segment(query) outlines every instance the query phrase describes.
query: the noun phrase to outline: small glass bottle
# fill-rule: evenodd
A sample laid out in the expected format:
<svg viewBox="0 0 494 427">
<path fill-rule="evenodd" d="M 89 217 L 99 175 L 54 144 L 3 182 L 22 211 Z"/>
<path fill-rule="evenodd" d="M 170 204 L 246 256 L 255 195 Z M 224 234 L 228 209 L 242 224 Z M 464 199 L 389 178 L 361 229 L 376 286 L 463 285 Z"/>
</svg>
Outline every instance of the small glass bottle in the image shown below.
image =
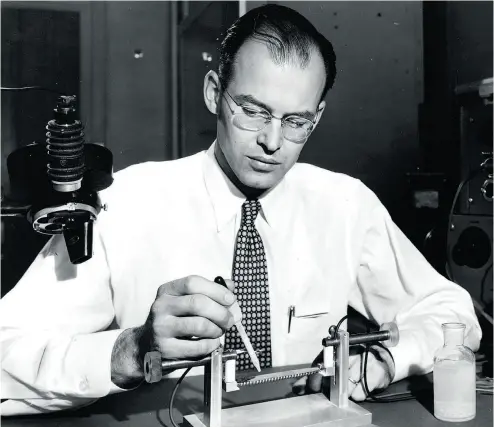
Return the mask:
<svg viewBox="0 0 494 427">
<path fill-rule="evenodd" d="M 442 421 L 457 422 L 467 421 L 476 417 L 476 374 L 475 355 L 469 348 L 463 345 L 465 325 L 461 323 L 446 323 L 442 325 L 444 337 L 444 346 L 437 351 L 434 358 L 433 378 L 434 398 L 434 416 Z"/>
</svg>

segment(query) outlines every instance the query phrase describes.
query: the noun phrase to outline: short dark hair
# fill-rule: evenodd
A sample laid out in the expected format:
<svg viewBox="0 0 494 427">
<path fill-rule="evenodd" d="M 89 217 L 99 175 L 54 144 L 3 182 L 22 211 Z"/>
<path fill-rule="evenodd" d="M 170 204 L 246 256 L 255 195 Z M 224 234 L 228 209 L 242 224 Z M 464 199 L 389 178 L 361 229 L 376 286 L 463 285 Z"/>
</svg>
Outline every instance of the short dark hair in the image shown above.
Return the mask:
<svg viewBox="0 0 494 427">
<path fill-rule="evenodd" d="M 236 20 L 227 31 L 219 49 L 219 67 L 218 71 L 220 82 L 223 88 L 227 88 L 232 78 L 233 68 L 238 51 L 243 44 L 250 39 L 259 40 L 266 44 L 275 63 L 284 64 L 291 60 L 299 59 L 299 66 L 306 67 L 310 60 L 311 50 L 316 48 L 322 56 L 326 73 L 326 80 L 321 99 L 323 99 L 334 83 L 336 75 L 336 56 L 331 43 L 302 15 L 290 8 L 275 4 L 268 4 L 251 10 Z"/>
</svg>

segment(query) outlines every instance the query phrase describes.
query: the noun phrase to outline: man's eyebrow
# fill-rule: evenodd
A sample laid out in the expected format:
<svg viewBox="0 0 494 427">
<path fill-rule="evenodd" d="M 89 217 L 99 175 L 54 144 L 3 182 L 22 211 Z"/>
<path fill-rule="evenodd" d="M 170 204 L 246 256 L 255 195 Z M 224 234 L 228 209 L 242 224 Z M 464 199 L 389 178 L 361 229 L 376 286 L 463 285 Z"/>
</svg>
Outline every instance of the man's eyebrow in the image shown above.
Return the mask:
<svg viewBox="0 0 494 427">
<path fill-rule="evenodd" d="M 251 95 L 242 94 L 234 96 L 235 100 L 239 103 L 249 103 L 257 106 L 264 109 L 272 114 L 272 111 L 270 107 L 253 96 Z M 315 117 L 315 113 L 306 109 L 305 111 L 287 113 L 284 117 L 295 115 L 309 120 L 313 121 Z"/>
</svg>

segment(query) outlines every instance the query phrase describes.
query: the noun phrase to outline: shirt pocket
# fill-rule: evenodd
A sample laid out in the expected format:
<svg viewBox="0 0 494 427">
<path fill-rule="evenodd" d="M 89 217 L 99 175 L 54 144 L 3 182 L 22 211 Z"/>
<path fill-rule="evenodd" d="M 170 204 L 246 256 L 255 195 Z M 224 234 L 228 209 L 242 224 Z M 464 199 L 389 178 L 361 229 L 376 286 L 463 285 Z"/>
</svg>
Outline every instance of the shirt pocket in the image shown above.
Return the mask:
<svg viewBox="0 0 494 427">
<path fill-rule="evenodd" d="M 310 364 L 317 356 L 322 349 L 322 339 L 328 336 L 328 330 L 331 325 L 330 306 L 328 299 L 323 297 L 317 292 L 311 292 L 291 303 L 292 310 L 291 321 L 290 320 L 290 305 L 287 309 L 287 317 L 285 333 L 286 339 L 286 343 L 285 364 L 289 365 L 304 364 Z"/>
</svg>

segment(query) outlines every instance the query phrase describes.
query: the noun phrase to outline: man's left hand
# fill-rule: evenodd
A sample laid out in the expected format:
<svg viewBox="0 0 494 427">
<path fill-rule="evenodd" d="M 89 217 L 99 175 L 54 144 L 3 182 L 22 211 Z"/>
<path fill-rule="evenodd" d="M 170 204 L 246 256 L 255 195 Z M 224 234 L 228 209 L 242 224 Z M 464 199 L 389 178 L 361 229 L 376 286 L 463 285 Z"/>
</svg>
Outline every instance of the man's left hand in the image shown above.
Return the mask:
<svg viewBox="0 0 494 427">
<path fill-rule="evenodd" d="M 367 386 L 370 393 L 377 391 L 383 390 L 388 387 L 394 378 L 395 370 L 394 362 L 392 357 L 388 350 L 381 345 L 374 345 L 370 347 L 367 359 Z M 362 401 L 366 399 L 367 395 L 364 388 L 364 372 L 365 350 L 365 346 L 350 346 L 349 371 L 348 394 L 353 401 Z M 293 392 L 298 395 L 309 394 L 321 391 L 323 377 L 319 374 L 315 374 L 308 377 L 304 377 L 295 382 L 292 387 Z M 322 361 L 321 353 L 312 365 L 315 366 Z"/>
</svg>

